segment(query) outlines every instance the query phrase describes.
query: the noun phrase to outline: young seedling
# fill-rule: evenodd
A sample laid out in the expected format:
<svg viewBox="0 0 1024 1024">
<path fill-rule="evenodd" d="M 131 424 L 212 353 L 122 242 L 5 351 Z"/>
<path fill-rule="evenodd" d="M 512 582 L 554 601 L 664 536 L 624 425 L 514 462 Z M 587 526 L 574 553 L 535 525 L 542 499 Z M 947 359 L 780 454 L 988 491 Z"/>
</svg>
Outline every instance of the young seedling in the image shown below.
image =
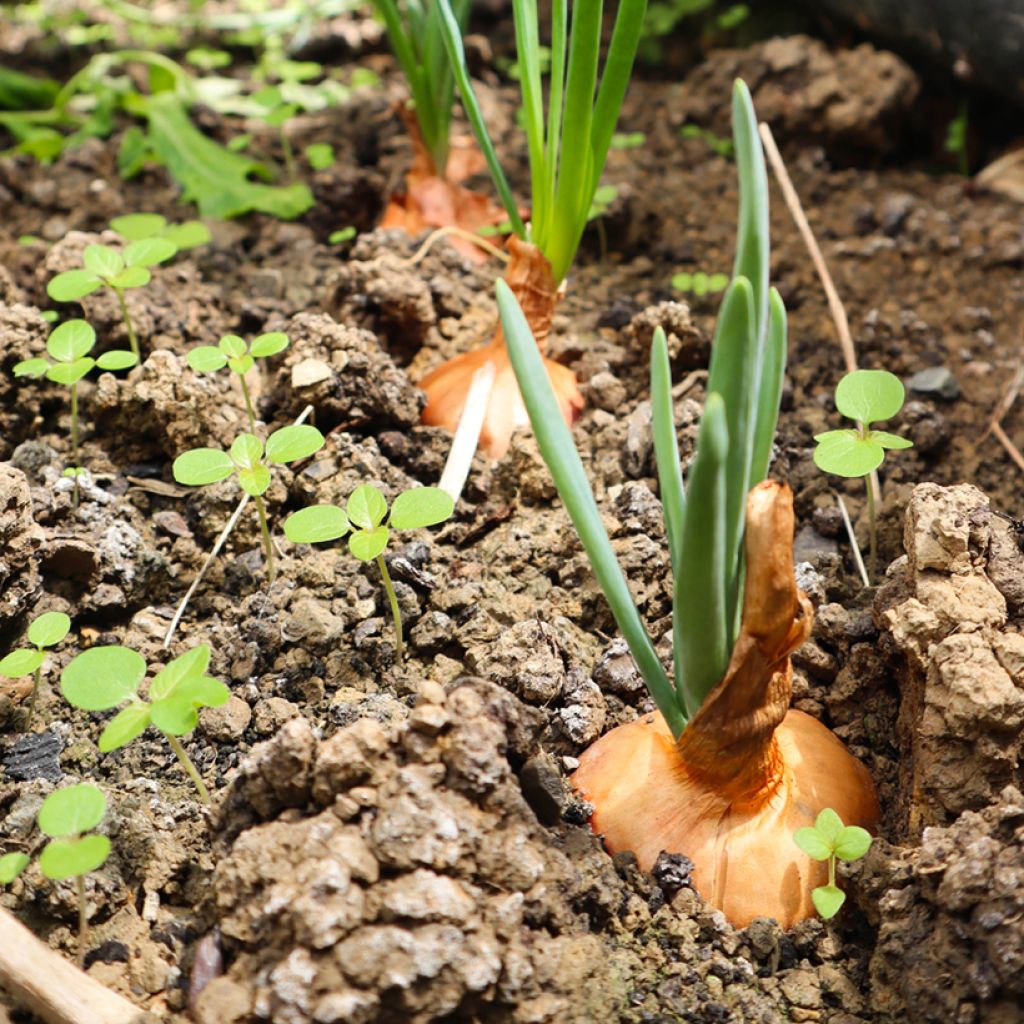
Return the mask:
<svg viewBox="0 0 1024 1024">
<path fill-rule="evenodd" d="M 78 408 L 78 382 L 95 368 L 111 371 L 127 369 L 137 363 L 137 354 L 122 350 L 106 351 L 94 359 L 89 354 L 95 345 L 96 337 L 94 329 L 85 320 L 73 319 L 58 325 L 49 335 L 45 346 L 52 362 L 44 358 L 33 358 L 16 363 L 13 369 L 15 377 L 45 378 L 70 388 L 70 396 L 72 452 L 74 464 L 65 471 L 65 476 L 74 477 L 73 505 L 77 507 L 79 500 L 79 478 L 84 472 L 79 453 Z"/>
<path fill-rule="evenodd" d="M 30 859 L 26 854 L 13 852 L 0 856 L 0 886 L 5 886 L 11 884 L 24 870 L 28 866 Z"/>
<path fill-rule="evenodd" d="M 221 338 L 217 346 L 199 346 L 189 351 L 187 358 L 188 365 L 196 372 L 207 373 L 216 372 L 226 366 L 238 376 L 244 397 L 251 432 L 255 434 L 257 419 L 245 376 L 253 366 L 256 358 L 266 358 L 284 351 L 290 343 L 287 335 L 282 332 L 272 332 L 261 335 L 248 344 L 238 335 L 228 335 Z"/>
<path fill-rule="evenodd" d="M 683 292 L 691 293 L 696 297 L 701 298 L 710 293 L 718 293 L 724 291 L 729 284 L 729 276 L 723 273 L 716 273 L 709 275 L 701 270 L 693 273 L 681 272 L 674 275 L 671 281 L 672 287 Z"/>
<path fill-rule="evenodd" d="M 904 400 L 904 387 L 896 376 L 884 370 L 856 370 L 843 377 L 836 388 L 835 405 L 842 415 L 857 422 L 856 428 L 827 431 L 814 437 L 818 443 L 813 455 L 815 464 L 823 471 L 848 478 L 864 477 L 866 485 L 870 544 L 870 579 L 875 580 L 877 572 L 877 528 L 874 490 L 870 474 L 883 463 L 886 449 L 906 449 L 912 447 L 912 442 L 889 432 L 869 429 L 871 423 L 890 419 L 901 410 Z"/>
<path fill-rule="evenodd" d="M 211 242 L 211 232 L 201 221 L 195 220 L 171 224 L 162 215 L 154 213 L 137 213 L 120 216 L 111 221 L 109 226 L 128 243 L 136 242 L 154 238 L 167 240 L 173 244 L 179 253 Z"/>
<path fill-rule="evenodd" d="M 243 491 L 252 497 L 256 505 L 264 547 L 269 583 L 273 584 L 276 574 L 272 540 L 263 496 L 271 484 L 270 464 L 286 464 L 306 458 L 320 450 L 326 440 L 318 429 L 307 425 L 292 425 L 272 432 L 265 445 L 252 433 L 239 434 L 228 452 L 211 448 L 193 449 L 182 454 L 174 462 L 172 472 L 177 483 L 195 486 L 202 486 L 222 481 L 234 473 Z"/>
<path fill-rule="evenodd" d="M 828 863 L 828 884 L 813 888 L 811 896 L 815 907 L 822 918 L 828 920 L 837 914 L 845 902 L 846 895 L 836 884 L 836 860 L 853 861 L 866 855 L 872 843 L 872 837 L 866 830 L 857 826 L 845 826 L 839 815 L 832 808 L 826 808 L 818 814 L 814 825 L 801 828 L 794 833 L 793 839 L 797 846 L 815 860 Z"/>
<path fill-rule="evenodd" d="M 439 488 L 421 487 L 404 492 L 395 498 L 389 516 L 386 500 L 375 486 L 367 484 L 356 488 L 349 497 L 345 510 L 333 505 L 312 506 L 292 514 L 285 522 L 284 533 L 294 543 L 321 543 L 336 540 L 348 534 L 348 546 L 351 553 L 361 561 L 376 561 L 390 604 L 396 635 L 396 659 L 400 664 L 403 659 L 403 629 L 398 601 L 384 555 L 392 530 L 417 529 L 442 523 L 451 516 L 454 506 L 451 496 Z"/>
<path fill-rule="evenodd" d="M 126 290 L 144 287 L 151 279 L 150 267 L 169 260 L 177 251 L 177 246 L 167 238 L 149 237 L 129 244 L 121 251 L 106 245 L 93 244 L 86 247 L 83 254 L 83 267 L 57 274 L 47 285 L 47 291 L 51 298 L 61 302 L 75 301 L 103 287 L 109 287 L 116 295 L 127 332 L 132 352 L 138 361 L 141 357 L 138 341 L 127 306 L 125 295 Z"/>
<path fill-rule="evenodd" d="M 82 783 L 52 792 L 43 802 L 38 815 L 38 824 L 41 831 L 51 838 L 40 855 L 39 866 L 44 876 L 56 882 L 73 878 L 76 884 L 79 915 L 79 960 L 85 956 L 87 938 L 87 917 L 85 893 L 85 876 L 100 867 L 108 858 L 112 846 L 108 837 L 92 833 L 105 814 L 106 802 L 104 795 L 96 786 Z"/>
<path fill-rule="evenodd" d="M 26 729 L 30 728 L 41 680 L 42 669 L 47 656 L 47 648 L 53 647 L 62 641 L 70 630 L 71 620 L 66 614 L 59 612 L 46 612 L 35 618 L 29 626 L 27 636 L 30 643 L 35 646 L 17 649 L 0 660 L 0 676 L 11 678 L 21 678 L 32 674 L 34 681 L 30 700 Z"/>
<path fill-rule="evenodd" d="M 137 693 L 147 671 L 146 661 L 136 651 L 120 646 L 101 646 L 88 649 L 72 660 L 61 675 L 61 690 L 70 704 L 83 710 L 98 711 L 111 709 L 130 701 L 105 727 L 98 742 L 99 751 L 106 753 L 127 745 L 152 725 L 165 736 L 172 750 L 196 787 L 202 804 L 210 804 L 209 792 L 179 739 L 191 732 L 197 724 L 199 707 L 219 707 L 229 700 L 230 692 L 224 684 L 206 675 L 211 653 L 209 645 L 201 644 L 170 662 L 153 677 L 148 688 L 148 701 Z"/>
</svg>

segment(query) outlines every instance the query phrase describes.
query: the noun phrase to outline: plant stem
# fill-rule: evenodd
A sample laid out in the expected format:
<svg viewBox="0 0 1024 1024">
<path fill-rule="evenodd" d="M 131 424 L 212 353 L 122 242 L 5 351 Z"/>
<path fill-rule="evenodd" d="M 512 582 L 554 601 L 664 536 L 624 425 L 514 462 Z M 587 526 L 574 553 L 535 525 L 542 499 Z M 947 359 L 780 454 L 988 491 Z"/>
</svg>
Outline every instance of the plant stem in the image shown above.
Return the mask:
<svg viewBox="0 0 1024 1024">
<path fill-rule="evenodd" d="M 292 147 L 290 141 L 287 136 L 284 124 L 282 124 L 280 131 L 280 140 L 284 157 L 286 178 L 288 182 L 296 181 L 298 176 Z"/>
<path fill-rule="evenodd" d="M 78 954 L 79 965 L 84 968 L 88 933 L 88 927 L 84 875 L 77 875 L 76 880 L 76 886 L 78 903 L 79 919 Z"/>
<path fill-rule="evenodd" d="M 26 724 L 26 731 L 30 731 L 33 719 L 35 705 L 37 696 L 41 682 L 41 666 L 34 671 L 34 684 L 30 699 L 28 711 L 28 716 Z"/>
<path fill-rule="evenodd" d="M 123 289 L 114 287 L 113 289 L 117 296 L 121 312 L 127 331 L 131 349 L 137 360 L 141 360 L 140 351 L 137 339 L 127 306 L 125 295 Z"/>
<path fill-rule="evenodd" d="M 259 518 L 264 547 L 267 566 L 268 580 L 269 584 L 274 585 L 276 570 L 273 553 L 273 546 L 264 503 L 261 495 L 253 495 Z"/>
<path fill-rule="evenodd" d="M 170 734 L 165 734 L 170 746 L 196 787 L 202 804 L 207 806 L 211 803 L 209 793 L 201 777 L 178 738 Z"/>
<path fill-rule="evenodd" d="M 836 869 L 837 859 L 834 855 L 829 857 L 829 887 L 836 888 Z"/>
<path fill-rule="evenodd" d="M 392 581 L 384 559 L 383 554 L 377 556 L 376 561 L 381 573 L 385 589 L 388 596 L 394 621 L 396 637 L 396 662 L 402 664 L 404 651 L 403 644 L 402 622 L 399 605 Z"/>
<path fill-rule="evenodd" d="M 250 394 L 244 375 L 239 375 L 242 390 L 246 406 L 247 414 L 249 419 L 251 432 L 256 435 L 256 417 Z"/>
<path fill-rule="evenodd" d="M 81 465 L 79 453 L 78 420 L 78 405 L 77 382 L 71 385 L 71 433 L 74 469 L 74 485 L 72 501 L 73 507 L 77 508 L 79 504 L 79 470 Z"/>
<path fill-rule="evenodd" d="M 876 581 L 877 571 L 877 534 L 876 513 L 874 491 L 870 477 L 865 477 L 867 497 L 867 503 L 869 519 L 869 576 L 872 583 Z"/>
</svg>

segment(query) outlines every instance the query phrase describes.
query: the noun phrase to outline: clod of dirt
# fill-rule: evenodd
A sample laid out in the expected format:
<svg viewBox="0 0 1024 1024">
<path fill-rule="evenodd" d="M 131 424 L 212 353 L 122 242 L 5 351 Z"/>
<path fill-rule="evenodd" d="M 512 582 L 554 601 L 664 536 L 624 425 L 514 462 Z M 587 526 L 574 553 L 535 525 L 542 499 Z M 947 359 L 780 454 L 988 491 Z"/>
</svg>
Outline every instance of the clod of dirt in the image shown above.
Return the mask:
<svg viewBox="0 0 1024 1024">
<path fill-rule="evenodd" d="M 905 660 L 901 678 L 902 702 L 898 729 L 906 768 L 903 776 L 907 814 L 901 826 L 914 838 L 927 826 L 950 823 L 960 812 L 985 808 L 1014 777 L 1024 744 L 1021 728 L 1024 723 L 1024 636 L 1007 628 L 1007 603 L 990 575 L 1007 576 L 999 561 L 1013 552 L 994 548 L 987 498 L 973 486 L 942 487 L 931 483 L 916 487 L 906 512 L 904 543 L 908 555 L 893 567 L 876 600 L 876 618 Z"/>
<path fill-rule="evenodd" d="M 33 518 L 33 507 L 28 481 L 24 473 L 8 464 L 0 463 L 0 626 L 5 628 L 14 619 L 26 611 L 39 589 L 38 553 L 43 543 L 44 534 Z"/>
<path fill-rule="evenodd" d="M 674 371 L 686 371 L 707 366 L 710 352 L 710 340 L 691 319 L 690 309 L 687 304 L 674 301 L 665 301 L 647 308 L 633 318 L 628 327 L 627 336 L 640 354 L 640 362 L 645 365 L 648 361 L 654 332 L 659 326 L 665 331 L 668 350 Z"/>
</svg>

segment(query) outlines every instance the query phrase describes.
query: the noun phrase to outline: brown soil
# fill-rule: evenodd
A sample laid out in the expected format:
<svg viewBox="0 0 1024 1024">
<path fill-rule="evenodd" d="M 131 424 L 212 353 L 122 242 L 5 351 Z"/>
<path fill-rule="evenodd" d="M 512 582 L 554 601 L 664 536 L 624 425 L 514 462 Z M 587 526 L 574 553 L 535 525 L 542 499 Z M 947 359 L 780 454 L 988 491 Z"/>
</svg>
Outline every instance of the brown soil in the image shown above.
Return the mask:
<svg viewBox="0 0 1024 1024">
<path fill-rule="evenodd" d="M 114 855 L 90 880 L 90 973 L 167 1020 L 296 1024 L 369 1021 L 646 1022 L 1009 1023 L 1024 997 L 1021 724 L 1024 719 L 1023 556 L 1009 527 L 986 509 L 1017 511 L 1018 480 L 1005 453 L 981 432 L 1017 358 L 1024 249 L 1019 206 L 969 192 L 960 179 L 882 163 L 881 149 L 913 124 L 917 80 L 897 58 L 867 50 L 835 56 L 801 37 L 712 55 L 681 84 L 635 83 L 622 128 L 648 133 L 643 149 L 613 153 L 606 177 L 621 190 L 599 233 L 589 234 L 552 332 L 552 353 L 575 370 L 588 402 L 575 434 L 615 546 L 660 650 L 670 653 L 670 583 L 649 435 L 645 355 L 656 323 L 671 334 L 683 458 L 692 452 L 716 299 L 683 304 L 669 283 L 676 270 L 729 270 L 736 202 L 733 164 L 675 130 L 686 120 L 725 134 L 731 77 L 750 80 L 760 115 L 774 125 L 850 315 L 861 361 L 908 377 L 929 367 L 946 370 L 946 392 L 912 392 L 900 423 L 916 445 L 885 466 L 882 553 L 889 574 L 874 595 L 860 590 L 834 503 L 837 489 L 861 512 L 861 490 L 820 474 L 809 460 L 813 434 L 839 424 L 829 397 L 843 367 L 819 284 L 781 201 L 774 199 L 772 275 L 791 312 L 790 357 L 774 474 L 795 489 L 800 581 L 818 608 L 813 636 L 795 657 L 794 706 L 825 721 L 871 769 L 881 793 L 885 830 L 867 859 L 846 871 L 851 908 L 834 924 L 811 920 L 786 933 L 764 918 L 737 932 L 691 889 L 685 858 L 661 857 L 650 876 L 600 848 L 565 780 L 585 746 L 649 705 L 530 436 L 519 432 L 499 464 L 479 458 L 453 521 L 396 546 L 391 563 L 410 638 L 410 658 L 396 666 L 386 602 L 376 572 L 339 550 L 283 547 L 277 585 L 266 588 L 255 520 L 245 515 L 190 606 L 170 653 L 208 641 L 232 702 L 204 716 L 187 746 L 218 802 L 204 817 L 167 746 L 150 733 L 122 753 L 98 755 L 99 716 L 74 712 L 48 687 L 34 735 L 19 736 L 24 687 L 0 690 L 2 849 L 35 849 L 38 804 L 61 778 L 96 780 L 108 794 Z M 448 446 L 444 430 L 416 426 L 423 399 L 411 381 L 493 331 L 492 267 L 472 267 L 443 243 L 412 266 L 413 241 L 370 229 L 408 155 L 384 96 L 367 93 L 296 131 L 335 145 L 341 162 L 310 177 L 319 205 L 297 225 L 258 219 L 214 226 L 214 243 L 156 271 L 154 285 L 131 296 L 148 360 L 128 375 L 83 386 L 87 480 L 80 509 L 70 506 L 66 404 L 56 387 L 12 380 L 12 363 L 43 350 L 46 280 L 115 215 L 148 208 L 183 217 L 161 172 L 124 183 L 116 176 L 113 144 L 89 143 L 45 169 L 24 158 L 0 158 L 0 647 L 12 647 L 38 610 L 66 609 L 74 631 L 52 658 L 48 681 L 85 645 L 123 642 L 158 664 L 172 612 L 238 499 L 229 483 L 195 491 L 172 484 L 170 461 L 188 446 L 227 443 L 244 422 L 240 393 L 186 367 L 184 353 L 225 333 L 287 329 L 293 346 L 260 381 L 258 405 L 267 426 L 283 426 L 309 404 L 329 443 L 311 463 L 279 473 L 268 497 L 278 533 L 288 510 L 338 500 L 369 479 L 391 494 L 415 482 L 436 483 Z M 74 955 L 74 893 L 31 870 L 0 897 L 56 949 Z M 123 343 L 116 307 L 92 296 L 81 304 L 105 346 Z M 486 90 L 499 138 L 512 140 L 513 92 Z M 325 244 L 331 230 L 352 223 L 366 232 L 347 251 Z"/>
</svg>

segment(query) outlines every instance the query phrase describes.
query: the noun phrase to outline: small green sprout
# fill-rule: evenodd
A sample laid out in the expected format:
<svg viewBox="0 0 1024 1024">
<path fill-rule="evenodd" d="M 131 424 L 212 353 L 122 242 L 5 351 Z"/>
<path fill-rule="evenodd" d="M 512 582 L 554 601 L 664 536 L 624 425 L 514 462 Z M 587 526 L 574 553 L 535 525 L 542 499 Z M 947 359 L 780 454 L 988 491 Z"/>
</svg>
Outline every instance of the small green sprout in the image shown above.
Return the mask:
<svg viewBox="0 0 1024 1024">
<path fill-rule="evenodd" d="M 152 725 L 162 733 L 197 789 L 202 804 L 209 804 L 210 798 L 202 779 L 178 738 L 191 732 L 197 724 L 199 707 L 219 707 L 229 700 L 230 692 L 224 684 L 206 675 L 211 653 L 209 645 L 201 644 L 167 664 L 149 683 L 148 701 L 139 696 L 138 691 L 147 671 L 146 661 L 136 651 L 120 646 L 101 646 L 88 649 L 74 658 L 61 675 L 61 689 L 69 703 L 80 709 L 94 711 L 109 710 L 131 700 L 105 727 L 98 742 L 99 751 L 106 753 L 127 745 Z"/>
<path fill-rule="evenodd" d="M 129 243 L 155 238 L 164 239 L 172 243 L 178 251 L 185 251 L 208 243 L 212 240 L 210 231 L 201 221 L 193 220 L 175 224 L 169 223 L 164 216 L 154 213 L 137 213 L 120 216 L 110 222 L 109 227 Z"/>
<path fill-rule="evenodd" d="M 376 561 L 390 604 L 396 635 L 396 660 L 401 663 L 404 651 L 401 615 L 394 587 L 383 555 L 393 530 L 417 529 L 442 523 L 451 516 L 454 506 L 451 496 L 440 488 L 422 487 L 409 490 L 395 497 L 389 517 L 386 499 L 374 485 L 364 484 L 352 491 L 344 510 L 334 505 L 318 505 L 303 509 L 289 516 L 284 525 L 285 535 L 294 543 L 321 543 L 336 540 L 348 534 L 348 546 L 351 553 L 361 561 Z"/>
<path fill-rule="evenodd" d="M 75 477 L 73 504 L 77 507 L 79 499 L 78 478 L 82 472 L 79 450 L 78 411 L 78 382 L 95 368 L 108 371 L 123 370 L 135 365 L 138 355 L 122 350 L 114 350 L 103 353 L 94 359 L 89 354 L 95 345 L 96 335 L 91 325 L 83 319 L 74 319 L 58 325 L 50 334 L 45 345 L 52 362 L 44 358 L 34 358 L 18 362 L 13 368 L 14 377 L 46 378 L 70 388 L 71 426 L 72 451 L 74 464 L 66 475 Z"/>
<path fill-rule="evenodd" d="M 641 131 L 636 131 L 625 133 L 613 133 L 611 141 L 611 148 L 615 150 L 628 150 L 642 147 L 646 141 L 646 134 Z"/>
<path fill-rule="evenodd" d="M 20 678 L 31 675 L 34 679 L 26 728 L 30 728 L 37 696 L 40 687 L 42 669 L 47 656 L 47 649 L 56 646 L 65 638 L 70 629 L 71 621 L 66 614 L 59 612 L 46 612 L 35 618 L 29 626 L 27 636 L 33 647 L 20 648 L 6 655 L 0 662 L 0 676 L 11 678 Z"/>
<path fill-rule="evenodd" d="M 207 373 L 216 372 L 226 366 L 239 377 L 244 398 L 251 431 L 255 434 L 257 420 L 245 376 L 252 368 L 256 358 L 266 358 L 284 351 L 290 344 L 288 336 L 282 332 L 272 332 L 261 335 L 248 344 L 238 335 L 228 335 L 221 338 L 217 346 L 199 346 L 189 352 L 187 358 L 188 365 L 196 372 Z"/>
<path fill-rule="evenodd" d="M 685 292 L 690 293 L 699 298 L 711 293 L 723 292 L 730 282 L 729 275 L 722 273 L 716 273 L 709 275 L 702 271 L 698 271 L 694 273 L 682 272 L 674 275 L 671 282 L 673 288 Z"/>
<path fill-rule="evenodd" d="M 0 857 L 0 886 L 11 884 L 24 870 L 30 862 L 30 858 L 24 853 L 11 852 Z"/>
<path fill-rule="evenodd" d="M 350 225 L 333 232 L 329 235 L 328 240 L 329 244 L 333 245 L 340 244 L 355 238 L 357 233 L 356 228 Z"/>
<path fill-rule="evenodd" d="M 732 139 L 718 135 L 712 131 L 695 124 L 684 124 L 679 131 L 680 137 L 688 139 L 692 138 L 702 140 L 716 155 L 726 158 L 731 158 L 735 156 L 735 147 Z"/>
<path fill-rule="evenodd" d="M 322 170 L 332 166 L 335 162 L 336 158 L 334 150 L 331 145 L 324 143 L 316 143 L 308 145 L 304 150 L 304 153 L 309 164 L 313 170 Z"/>
<path fill-rule="evenodd" d="M 94 785 L 82 783 L 52 792 L 43 802 L 38 815 L 38 824 L 41 831 L 52 839 L 40 853 L 39 866 L 44 876 L 54 881 L 75 878 L 78 899 L 79 919 L 79 959 L 84 957 L 87 935 L 87 916 L 84 879 L 86 875 L 102 866 L 109 856 L 111 844 L 107 836 L 88 834 L 101 822 L 106 810 L 106 801 L 102 792 Z"/>
<path fill-rule="evenodd" d="M 83 267 L 57 274 L 47 285 L 47 292 L 51 298 L 61 302 L 75 301 L 103 287 L 109 287 L 116 295 L 127 332 L 132 352 L 138 361 L 140 350 L 125 298 L 126 290 L 145 286 L 151 279 L 150 267 L 169 260 L 177 251 L 177 246 L 167 238 L 147 237 L 127 245 L 122 252 L 110 246 L 94 244 L 86 247 L 83 254 Z"/>
<path fill-rule="evenodd" d="M 912 442 L 889 432 L 869 429 L 871 423 L 890 419 L 901 410 L 904 400 L 904 387 L 896 376 L 884 370 L 856 370 L 843 377 L 836 388 L 835 401 L 838 411 L 844 416 L 857 422 L 857 428 L 828 431 L 814 437 L 818 444 L 813 456 L 815 464 L 825 472 L 849 478 L 864 477 L 866 482 L 870 537 L 870 578 L 874 580 L 877 568 L 877 530 L 874 491 L 869 475 L 884 462 L 886 449 L 906 449 L 912 447 Z"/>
<path fill-rule="evenodd" d="M 819 914 L 827 921 L 838 913 L 846 899 L 845 893 L 836 885 L 836 860 L 853 861 L 865 856 L 872 844 L 872 837 L 866 830 L 857 826 L 845 826 L 837 813 L 832 808 L 826 808 L 818 814 L 814 825 L 799 829 L 794 834 L 794 842 L 815 861 L 828 861 L 829 880 L 827 885 L 816 887 L 812 892 L 812 901 Z"/>
<path fill-rule="evenodd" d="M 263 496 L 271 484 L 271 473 L 268 464 L 283 464 L 297 461 L 315 454 L 325 443 L 324 437 L 316 428 L 306 425 L 292 425 L 272 432 L 265 445 L 253 434 L 245 432 L 236 438 L 228 452 L 211 448 L 200 448 L 185 452 L 176 459 L 172 468 L 173 476 L 178 483 L 194 486 L 201 486 L 221 481 L 235 473 L 243 490 L 254 499 L 259 518 L 267 565 L 268 579 L 272 585 L 276 574 L 270 530 Z"/>
</svg>

